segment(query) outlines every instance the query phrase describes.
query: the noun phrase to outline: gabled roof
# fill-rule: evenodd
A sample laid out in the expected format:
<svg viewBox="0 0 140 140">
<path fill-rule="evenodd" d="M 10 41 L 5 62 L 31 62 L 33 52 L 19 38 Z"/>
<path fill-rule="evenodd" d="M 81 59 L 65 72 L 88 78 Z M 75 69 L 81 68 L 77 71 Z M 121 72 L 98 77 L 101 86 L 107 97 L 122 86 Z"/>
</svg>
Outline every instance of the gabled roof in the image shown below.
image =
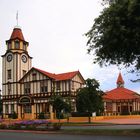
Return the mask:
<svg viewBox="0 0 140 140">
<path fill-rule="evenodd" d="M 75 71 L 64 73 L 57 74 L 53 73 L 47 72 L 43 70 L 37 69 L 39 68 L 33 68 L 39 71 L 45 75 L 58 81 L 60 80 L 60 81 L 64 80 L 68 80 L 73 78 L 76 74 L 80 74 L 81 75 L 79 71 Z"/>
<path fill-rule="evenodd" d="M 70 80 L 71 79 L 78 74 L 78 76 L 79 74 L 82 79 L 84 82 L 84 79 L 80 73 L 79 71 L 68 72 L 66 73 L 57 74 L 48 72 L 34 67 L 33 67 L 28 71 L 29 72 L 25 74 L 21 80 L 25 77 L 26 77 L 26 76 L 30 71 L 34 69 L 35 70 L 36 70 L 46 76 L 57 81 Z"/>
<path fill-rule="evenodd" d="M 103 95 L 104 100 L 105 99 L 116 100 L 120 100 L 129 99 L 127 100 L 131 99 L 135 99 L 140 98 L 140 95 L 139 95 L 135 92 L 123 87 L 118 87 L 120 88 L 116 88 L 112 90 L 105 93 L 105 95 Z"/>
<path fill-rule="evenodd" d="M 122 83 L 120 84 L 124 84 L 124 81 L 120 72 L 117 80 L 117 84 Z"/>
<path fill-rule="evenodd" d="M 34 67 L 31 69 L 34 69 L 49 77 L 53 79 L 55 79 L 55 74 L 48 72 L 45 71 Z"/>
<path fill-rule="evenodd" d="M 59 80 L 67 80 L 72 79 L 75 75 L 79 73 L 79 71 L 74 71 L 72 72 L 63 73 L 59 74 L 56 74 L 56 79 Z"/>
</svg>

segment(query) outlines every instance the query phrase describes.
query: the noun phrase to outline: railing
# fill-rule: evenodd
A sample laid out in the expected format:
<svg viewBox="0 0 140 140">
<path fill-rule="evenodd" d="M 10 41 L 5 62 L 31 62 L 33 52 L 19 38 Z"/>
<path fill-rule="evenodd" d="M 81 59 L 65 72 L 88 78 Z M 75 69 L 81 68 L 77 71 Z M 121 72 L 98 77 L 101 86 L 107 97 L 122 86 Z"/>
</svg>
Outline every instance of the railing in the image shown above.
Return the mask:
<svg viewBox="0 0 140 140">
<path fill-rule="evenodd" d="M 32 97 L 36 98 L 41 97 L 42 98 L 51 97 L 53 95 L 60 95 L 64 97 L 68 96 L 75 97 L 77 93 L 76 92 L 64 91 L 60 91 L 60 92 L 51 93 L 53 92 L 42 93 L 30 93 L 29 95 Z M 2 100 L 17 99 L 21 96 L 23 96 L 23 94 L 21 95 L 4 95 L 2 96 Z"/>
</svg>

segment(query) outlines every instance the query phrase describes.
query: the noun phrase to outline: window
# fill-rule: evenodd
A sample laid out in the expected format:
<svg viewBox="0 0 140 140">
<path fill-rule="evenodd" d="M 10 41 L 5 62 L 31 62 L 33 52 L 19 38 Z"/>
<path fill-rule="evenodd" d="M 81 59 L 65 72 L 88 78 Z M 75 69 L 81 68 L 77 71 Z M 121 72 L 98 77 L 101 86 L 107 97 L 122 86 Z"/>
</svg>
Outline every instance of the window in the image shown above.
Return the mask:
<svg viewBox="0 0 140 140">
<path fill-rule="evenodd" d="M 133 110 L 131 105 L 130 108 L 130 112 L 134 111 Z"/>
<path fill-rule="evenodd" d="M 8 50 L 12 48 L 11 45 L 11 43 L 8 43 Z"/>
<path fill-rule="evenodd" d="M 11 70 L 9 70 L 8 69 L 7 74 L 8 79 L 11 79 Z"/>
<path fill-rule="evenodd" d="M 5 106 L 5 113 L 8 114 L 9 112 L 9 108 L 7 103 Z"/>
<path fill-rule="evenodd" d="M 47 81 L 42 81 L 40 84 L 40 91 L 41 93 L 45 93 L 48 92 L 48 85 Z"/>
<path fill-rule="evenodd" d="M 72 88 L 74 91 L 74 81 L 72 81 Z"/>
<path fill-rule="evenodd" d="M 26 70 L 23 70 L 23 77 L 26 73 Z"/>
<path fill-rule="evenodd" d="M 35 80 L 37 80 L 37 74 L 35 73 L 32 74 L 32 78 L 33 82 Z"/>
<path fill-rule="evenodd" d="M 118 106 L 118 112 L 120 112 L 120 106 Z"/>
<path fill-rule="evenodd" d="M 65 80 L 65 91 L 67 91 L 67 82 Z"/>
<path fill-rule="evenodd" d="M 26 95 L 30 93 L 30 83 L 25 83 L 24 86 L 24 92 Z"/>
<path fill-rule="evenodd" d="M 11 94 L 11 85 L 12 84 L 8 83 L 8 95 Z"/>
<path fill-rule="evenodd" d="M 30 104 L 26 104 L 24 107 L 24 113 L 32 113 L 31 109 L 31 105 Z"/>
<path fill-rule="evenodd" d="M 11 104 L 11 113 L 14 113 L 14 104 Z"/>
<path fill-rule="evenodd" d="M 15 49 L 19 49 L 19 41 L 15 41 Z"/>
<path fill-rule="evenodd" d="M 23 50 L 26 50 L 26 44 L 23 44 Z"/>
<path fill-rule="evenodd" d="M 57 82 L 56 85 L 56 89 L 59 90 L 60 90 L 60 82 Z"/>
</svg>

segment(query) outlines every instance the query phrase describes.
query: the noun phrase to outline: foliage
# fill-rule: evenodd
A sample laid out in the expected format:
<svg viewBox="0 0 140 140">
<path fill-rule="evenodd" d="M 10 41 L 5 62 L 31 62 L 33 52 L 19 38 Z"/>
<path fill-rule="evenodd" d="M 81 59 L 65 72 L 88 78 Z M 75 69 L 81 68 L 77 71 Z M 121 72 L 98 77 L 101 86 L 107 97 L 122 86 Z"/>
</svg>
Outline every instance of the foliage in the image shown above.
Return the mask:
<svg viewBox="0 0 140 140">
<path fill-rule="evenodd" d="M 70 104 L 69 104 L 62 100 L 64 99 L 60 96 L 58 95 L 56 95 L 52 97 L 50 103 L 51 105 L 52 103 L 52 105 L 56 111 L 56 115 L 59 120 L 60 118 L 62 114 L 61 115 L 62 110 L 66 113 L 70 112 L 71 111 L 71 107 Z"/>
<path fill-rule="evenodd" d="M 2 103 L 1 94 L 0 97 L 0 115 L 2 112 Z"/>
<path fill-rule="evenodd" d="M 71 115 L 73 117 L 88 117 L 89 116 L 89 112 L 72 112 Z M 90 115 L 91 116 L 92 116 L 91 112 Z"/>
<path fill-rule="evenodd" d="M 15 112 L 14 111 L 11 115 L 12 120 L 13 119 L 17 119 L 18 117 L 17 113 Z"/>
<path fill-rule="evenodd" d="M 138 0 L 115 0 L 112 2 L 110 2 L 112 0 L 102 0 L 105 1 L 109 1 L 109 6 L 104 8 L 104 9 L 99 16 L 95 20 L 93 25 L 90 31 L 86 33 L 88 40 L 87 44 L 89 48 L 87 49 L 90 54 L 92 51 L 95 56 L 94 59 L 94 63 L 98 63 L 101 66 L 105 64 L 105 65 L 114 64 L 118 64 L 116 65 L 122 64 L 127 67 L 131 65 L 132 65 L 136 68 L 132 71 L 138 71 L 140 68 L 140 1 Z"/>
<path fill-rule="evenodd" d="M 77 111 L 80 112 L 89 112 L 89 116 L 92 112 L 96 112 L 98 114 L 102 112 L 103 111 L 103 107 L 102 96 L 103 92 L 99 89 L 99 83 L 94 79 L 87 79 L 86 82 L 86 87 L 83 88 L 79 90 L 77 95 L 76 102 Z"/>
<path fill-rule="evenodd" d="M 46 120 L 26 120 L 22 121 L 19 121 L 15 123 L 9 124 L 0 124 L 0 129 L 5 129 L 20 130 L 44 130 L 42 131 L 49 130 L 59 130 L 61 129 L 61 125 L 63 124 L 58 123 L 60 124 L 56 123 L 52 123 Z"/>
<path fill-rule="evenodd" d="M 39 113 L 38 119 L 45 119 L 45 114 L 46 113 L 43 112 Z"/>
<path fill-rule="evenodd" d="M 53 125 L 53 129 L 56 130 L 60 130 L 62 125 L 61 123 L 54 123 Z"/>
</svg>

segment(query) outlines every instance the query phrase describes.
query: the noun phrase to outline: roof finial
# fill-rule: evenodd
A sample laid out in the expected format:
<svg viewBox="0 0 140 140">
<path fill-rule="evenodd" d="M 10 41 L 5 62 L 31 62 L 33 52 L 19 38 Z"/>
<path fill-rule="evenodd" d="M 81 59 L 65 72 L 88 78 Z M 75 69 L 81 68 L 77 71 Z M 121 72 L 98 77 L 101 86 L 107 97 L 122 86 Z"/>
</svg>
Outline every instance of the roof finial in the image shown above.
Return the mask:
<svg viewBox="0 0 140 140">
<path fill-rule="evenodd" d="M 18 27 L 18 12 L 17 10 L 16 17 L 17 25 Z"/>
<path fill-rule="evenodd" d="M 17 28 L 20 29 L 22 28 L 18 25 L 19 23 L 18 12 L 17 10 L 16 17 L 16 26 L 13 28 Z"/>
</svg>

